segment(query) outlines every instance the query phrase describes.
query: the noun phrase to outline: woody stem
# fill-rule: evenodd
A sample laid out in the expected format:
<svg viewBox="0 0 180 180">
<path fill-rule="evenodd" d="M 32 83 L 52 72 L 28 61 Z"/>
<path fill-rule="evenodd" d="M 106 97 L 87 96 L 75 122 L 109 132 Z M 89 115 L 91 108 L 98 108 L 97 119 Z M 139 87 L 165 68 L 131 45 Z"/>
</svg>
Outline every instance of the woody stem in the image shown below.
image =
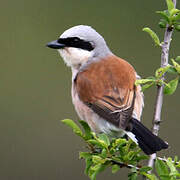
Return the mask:
<svg viewBox="0 0 180 180">
<path fill-rule="evenodd" d="M 161 117 L 161 113 L 163 101 L 163 93 L 164 85 L 160 86 L 157 86 L 157 93 L 155 107 L 154 115 L 152 123 L 153 123 L 153 125 L 152 130 L 153 134 L 158 135 L 160 127 Z M 171 42 L 171 38 L 173 30 L 173 28 L 168 25 L 167 26 L 165 30 L 164 39 L 164 40 L 161 46 L 162 50 L 161 55 L 161 67 L 164 67 L 168 65 L 169 51 L 170 44 Z M 148 164 L 149 167 L 153 167 L 154 165 L 154 161 L 156 158 L 156 153 L 155 153 L 150 156 Z M 173 0 L 174 5 L 176 6 L 176 0 Z M 163 75 L 162 79 L 164 80 L 164 76 L 166 75 Z"/>
</svg>

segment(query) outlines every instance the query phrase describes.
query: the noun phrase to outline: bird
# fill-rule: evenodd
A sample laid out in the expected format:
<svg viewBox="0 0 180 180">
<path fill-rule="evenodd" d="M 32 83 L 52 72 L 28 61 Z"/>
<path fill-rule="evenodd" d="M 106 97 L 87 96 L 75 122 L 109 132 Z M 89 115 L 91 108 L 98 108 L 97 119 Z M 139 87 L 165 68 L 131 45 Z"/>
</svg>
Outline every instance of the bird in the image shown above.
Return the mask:
<svg viewBox="0 0 180 180">
<path fill-rule="evenodd" d="M 150 155 L 168 147 L 168 143 L 162 140 L 162 139 L 155 135 L 146 127 L 140 121 L 144 104 L 144 96 L 140 85 L 136 86 L 135 81 L 140 78 L 132 65 L 125 60 L 113 54 L 103 37 L 94 29 L 90 26 L 86 25 L 77 25 L 64 31 L 57 40 L 47 43 L 47 47 L 58 50 L 66 65 L 70 67 L 72 71 L 72 87 L 71 91 L 72 99 L 75 109 L 80 119 L 87 122 L 93 132 L 98 133 L 104 133 L 112 137 L 121 137 L 126 135 L 134 141 L 142 150 L 145 154 Z"/>
</svg>

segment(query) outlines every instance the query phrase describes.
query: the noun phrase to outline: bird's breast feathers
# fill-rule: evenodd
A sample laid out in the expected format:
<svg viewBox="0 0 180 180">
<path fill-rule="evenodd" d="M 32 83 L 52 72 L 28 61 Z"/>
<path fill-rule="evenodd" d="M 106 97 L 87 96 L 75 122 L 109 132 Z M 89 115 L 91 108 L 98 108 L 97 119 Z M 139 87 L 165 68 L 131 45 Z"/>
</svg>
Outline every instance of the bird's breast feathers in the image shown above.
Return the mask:
<svg viewBox="0 0 180 180">
<path fill-rule="evenodd" d="M 61 49 L 58 50 L 60 54 L 64 60 L 67 65 L 67 66 L 74 67 L 80 66 L 87 62 L 90 57 L 92 57 L 93 53 L 94 52 L 84 50 L 79 48 L 69 47 L 65 47 L 67 48 Z"/>
</svg>

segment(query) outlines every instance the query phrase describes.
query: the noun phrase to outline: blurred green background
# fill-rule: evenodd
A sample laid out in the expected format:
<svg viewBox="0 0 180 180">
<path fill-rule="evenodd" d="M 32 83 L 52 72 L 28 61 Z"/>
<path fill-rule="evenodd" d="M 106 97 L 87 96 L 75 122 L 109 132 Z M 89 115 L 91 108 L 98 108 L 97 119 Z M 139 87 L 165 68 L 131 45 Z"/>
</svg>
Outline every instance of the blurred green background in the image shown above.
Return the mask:
<svg viewBox="0 0 180 180">
<path fill-rule="evenodd" d="M 0 11 L 0 111 L 1 118 L 0 125 L 0 180 L 55 180 L 66 179 L 70 180 L 77 179 L 82 180 L 89 179 L 83 174 L 84 166 L 84 162 L 78 159 L 78 152 L 85 149 L 83 142 L 73 134 L 71 130 L 59 121 L 66 118 L 78 119 L 71 102 L 70 87 L 71 89 L 71 71 L 64 64 L 58 53 L 51 49 L 45 47 L 46 43 L 57 38 L 63 31 L 75 25 L 82 24 L 92 25 L 98 32 L 104 36 L 109 46 L 113 51 L 117 55 L 128 60 L 142 77 L 150 76 L 160 64 L 160 52 L 159 48 L 154 46 L 151 39 L 146 33 L 142 32 L 143 26 L 150 26 L 163 38 L 163 30 L 159 29 L 157 25 L 159 17 L 154 11 L 166 8 L 165 0 L 153 0 L 149 1 L 139 0 L 134 1 L 82 0 L 16 0 L 1 0 Z M 165 97 L 162 114 L 163 123 L 161 125 L 160 136 L 164 139 L 169 142 L 170 148 L 166 151 L 159 153 L 159 155 L 180 155 L 180 110 L 179 112 L 180 103 L 179 99 L 180 93 L 179 87 L 174 95 Z M 152 88 L 145 93 L 145 107 L 143 115 L 143 121 L 150 129 L 154 108 L 156 89 Z M 110 174 L 112 173 L 108 170 L 97 177 L 99 180 L 118 179 L 127 179 L 126 170 L 121 171 L 115 175 Z M 174 33 L 170 54 L 172 58 L 180 54 L 180 33 Z"/>
</svg>

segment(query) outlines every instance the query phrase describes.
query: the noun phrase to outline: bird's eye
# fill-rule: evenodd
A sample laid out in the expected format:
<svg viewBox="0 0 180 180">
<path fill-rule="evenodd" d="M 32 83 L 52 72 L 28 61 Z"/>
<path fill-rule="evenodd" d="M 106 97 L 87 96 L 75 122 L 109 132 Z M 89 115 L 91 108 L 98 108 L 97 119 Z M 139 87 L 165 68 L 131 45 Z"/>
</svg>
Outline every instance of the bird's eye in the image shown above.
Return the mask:
<svg viewBox="0 0 180 180">
<path fill-rule="evenodd" d="M 95 46 L 94 42 L 90 41 L 89 42 L 93 49 L 95 48 Z"/>
<path fill-rule="evenodd" d="M 80 41 L 80 38 L 76 37 L 75 38 L 74 36 L 73 41 L 76 42 Z"/>
</svg>

